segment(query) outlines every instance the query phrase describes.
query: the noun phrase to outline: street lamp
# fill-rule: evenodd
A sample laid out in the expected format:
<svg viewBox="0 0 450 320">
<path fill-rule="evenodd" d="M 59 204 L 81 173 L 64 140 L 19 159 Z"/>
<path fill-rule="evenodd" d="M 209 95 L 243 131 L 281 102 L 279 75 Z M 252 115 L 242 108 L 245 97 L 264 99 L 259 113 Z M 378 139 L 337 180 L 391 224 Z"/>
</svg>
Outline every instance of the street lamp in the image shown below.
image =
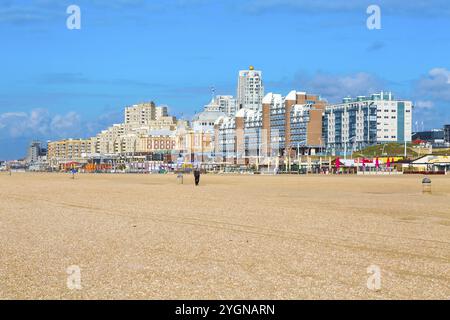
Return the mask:
<svg viewBox="0 0 450 320">
<path fill-rule="evenodd" d="M 302 141 L 298 141 L 297 144 L 297 155 L 298 167 L 300 171 L 300 144 L 301 144 L 305 143 L 306 145 L 306 140 L 300 140 Z"/>
<path fill-rule="evenodd" d="M 353 153 L 355 148 L 354 148 L 356 141 L 356 136 L 352 136 L 354 137 L 349 138 L 349 142 L 351 142 L 353 139 L 353 142 L 351 152 L 351 159 L 353 159 Z"/>
<path fill-rule="evenodd" d="M 344 158 L 346 161 L 347 157 L 347 145 L 350 141 L 351 142 L 352 139 L 356 139 L 356 136 L 354 136 L 348 139 L 347 140 L 344 144 Z"/>
</svg>

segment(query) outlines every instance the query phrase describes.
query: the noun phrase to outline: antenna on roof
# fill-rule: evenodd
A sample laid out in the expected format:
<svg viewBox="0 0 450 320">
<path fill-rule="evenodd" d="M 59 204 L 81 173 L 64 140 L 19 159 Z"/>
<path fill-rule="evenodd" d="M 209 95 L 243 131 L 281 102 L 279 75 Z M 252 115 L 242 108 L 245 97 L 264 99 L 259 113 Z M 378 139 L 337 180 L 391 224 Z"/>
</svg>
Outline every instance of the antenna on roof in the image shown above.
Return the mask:
<svg viewBox="0 0 450 320">
<path fill-rule="evenodd" d="M 211 90 L 212 100 L 214 100 L 215 96 L 216 90 L 214 86 L 211 86 L 210 88 Z"/>
</svg>

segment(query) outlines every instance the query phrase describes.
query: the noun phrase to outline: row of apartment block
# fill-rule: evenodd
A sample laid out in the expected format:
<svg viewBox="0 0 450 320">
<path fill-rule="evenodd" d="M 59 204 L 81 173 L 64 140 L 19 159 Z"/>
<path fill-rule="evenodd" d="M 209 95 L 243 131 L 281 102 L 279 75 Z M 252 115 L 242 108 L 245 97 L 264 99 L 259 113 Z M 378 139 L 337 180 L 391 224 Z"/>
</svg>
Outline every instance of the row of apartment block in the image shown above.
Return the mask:
<svg viewBox="0 0 450 320">
<path fill-rule="evenodd" d="M 215 148 L 216 160 L 221 161 L 239 163 L 251 163 L 253 158 L 263 158 L 290 155 L 308 148 L 322 146 L 322 115 L 326 106 L 326 102 L 316 95 L 311 95 L 304 92 L 291 91 L 285 98 L 278 94 L 269 93 L 263 98 L 261 108 L 255 110 L 244 108 L 238 111 L 234 117 L 220 117 L 216 123 L 215 142 Z"/>
<path fill-rule="evenodd" d="M 410 142 L 412 133 L 412 101 L 396 100 L 390 92 L 383 92 L 355 98 L 345 98 L 342 103 L 330 104 L 316 95 L 311 95 L 304 92 L 291 91 L 287 96 L 271 93 L 264 96 L 264 88 L 261 71 L 256 71 L 252 66 L 247 70 L 239 71 L 237 98 L 237 109 L 235 114 L 225 116 L 219 115 L 215 127 L 215 149 L 216 159 L 227 161 L 257 157 L 290 156 L 301 153 L 312 153 L 325 150 L 332 154 L 346 153 L 378 143 L 397 142 Z"/>
<path fill-rule="evenodd" d="M 157 107 L 151 102 L 126 107 L 124 113 L 124 123 L 113 125 L 92 138 L 86 139 L 68 139 L 60 141 L 49 142 L 48 160 L 53 167 L 58 167 L 60 163 L 75 162 L 85 162 L 90 158 L 104 158 L 122 156 L 137 156 L 150 155 L 156 153 L 174 153 L 175 149 L 186 153 L 211 152 L 211 136 L 203 133 L 195 133 L 189 126 L 187 121 L 177 119 L 168 115 L 167 107 Z M 186 160 L 193 158 L 189 156 Z"/>
<path fill-rule="evenodd" d="M 48 149 L 47 158 L 51 166 L 52 165 L 58 165 L 58 160 L 71 161 L 79 161 L 84 158 L 86 154 L 91 154 L 94 149 L 95 151 L 95 146 L 93 143 L 92 139 L 67 139 L 65 140 L 57 141 L 48 143 Z"/>
<path fill-rule="evenodd" d="M 260 108 L 242 108 L 233 115 L 227 115 L 210 104 L 205 107 L 205 111 L 197 115 L 194 119 L 192 127 L 169 116 L 164 108 L 158 111 L 154 104 L 144 104 L 128 107 L 125 112 L 125 123 L 112 126 L 95 137 L 85 140 L 67 140 L 49 143 L 48 160 L 78 161 L 89 155 L 142 155 L 161 152 L 179 153 L 184 156 L 185 161 L 211 161 L 244 164 L 275 157 L 294 157 L 299 154 L 312 154 L 322 151 L 332 154 L 351 152 L 378 143 L 411 141 L 412 113 L 412 105 L 411 101 L 395 100 L 391 93 L 374 94 L 369 97 L 345 98 L 342 103 L 330 105 L 319 96 L 297 91 L 291 91 L 284 97 L 280 94 L 269 93 L 262 99 Z"/>
<path fill-rule="evenodd" d="M 261 108 L 256 110 L 242 109 L 233 117 L 222 117 L 216 122 L 215 147 L 216 159 L 220 161 L 238 163 L 250 163 L 252 158 L 284 156 L 292 157 L 298 154 L 311 154 L 324 150 L 331 154 L 348 153 L 377 143 L 400 142 L 410 142 L 412 125 L 412 101 L 395 100 L 391 93 L 374 94 L 369 97 L 361 96 L 355 99 L 347 98 L 340 104 L 330 105 L 318 96 L 308 94 L 304 92 L 291 91 L 285 98 L 278 94 L 269 93 L 263 98 Z"/>
<path fill-rule="evenodd" d="M 273 157 L 292 157 L 299 154 L 312 154 L 325 151 L 329 154 L 347 153 L 378 143 L 411 141 L 412 117 L 412 101 L 395 100 L 391 93 L 384 92 L 355 98 L 345 98 L 342 103 L 330 104 L 319 96 L 297 91 L 291 91 L 285 96 L 273 93 L 264 94 L 265 90 L 261 72 L 250 66 L 248 70 L 241 70 L 239 74 L 236 99 L 232 96 L 215 96 L 202 112 L 195 115 L 192 122 L 177 119 L 169 115 L 167 106 L 157 106 L 152 102 L 133 105 L 125 108 L 123 123 L 113 125 L 88 140 L 66 140 L 49 144 L 49 158 L 67 160 L 78 159 L 82 154 L 99 155 L 124 155 L 145 154 L 168 151 L 182 154 L 187 161 L 199 160 L 239 163 L 247 163 Z"/>
</svg>

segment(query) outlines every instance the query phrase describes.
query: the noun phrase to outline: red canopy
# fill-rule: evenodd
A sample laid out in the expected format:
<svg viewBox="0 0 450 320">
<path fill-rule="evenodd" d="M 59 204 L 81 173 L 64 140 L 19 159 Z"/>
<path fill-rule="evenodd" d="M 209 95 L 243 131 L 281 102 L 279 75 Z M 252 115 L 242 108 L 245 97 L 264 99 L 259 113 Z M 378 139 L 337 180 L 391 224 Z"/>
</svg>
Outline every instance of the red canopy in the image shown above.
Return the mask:
<svg viewBox="0 0 450 320">
<path fill-rule="evenodd" d="M 81 163 L 75 162 L 67 162 L 69 163 L 65 163 L 65 165 L 78 165 Z"/>
</svg>

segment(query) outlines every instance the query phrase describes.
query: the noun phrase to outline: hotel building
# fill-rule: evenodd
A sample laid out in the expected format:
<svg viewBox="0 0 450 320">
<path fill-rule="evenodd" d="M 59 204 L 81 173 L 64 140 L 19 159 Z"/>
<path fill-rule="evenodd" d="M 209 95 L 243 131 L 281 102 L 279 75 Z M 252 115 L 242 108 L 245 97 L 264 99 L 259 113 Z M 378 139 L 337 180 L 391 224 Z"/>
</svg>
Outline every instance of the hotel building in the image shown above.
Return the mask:
<svg viewBox="0 0 450 320">
<path fill-rule="evenodd" d="M 215 124 L 218 119 L 228 115 L 224 111 L 222 102 L 226 100 L 231 101 L 235 99 L 223 99 L 224 96 L 216 96 L 208 105 L 204 106 L 204 110 L 198 113 L 194 116 L 190 127 L 183 130 L 177 130 L 177 133 L 180 137 L 178 146 L 181 147 L 178 149 L 187 161 L 196 162 L 203 162 L 212 160 L 214 156 L 214 146 L 215 142 L 214 140 Z"/>
<path fill-rule="evenodd" d="M 148 135 L 140 137 L 138 140 L 140 145 L 136 148 L 138 152 L 147 153 L 167 151 L 171 151 L 175 149 L 176 145 L 176 136 L 175 131 L 165 130 L 155 130 L 149 132 Z"/>
<path fill-rule="evenodd" d="M 373 94 L 368 97 L 364 96 L 360 96 L 355 99 L 349 98 L 345 98 L 342 103 L 327 106 L 323 116 L 323 138 L 327 147 L 327 151 L 331 153 L 343 153 L 354 151 L 378 143 L 398 142 L 401 143 L 411 141 L 412 127 L 412 102 L 403 100 L 395 100 L 392 93 L 381 92 L 380 94 Z"/>
</svg>

